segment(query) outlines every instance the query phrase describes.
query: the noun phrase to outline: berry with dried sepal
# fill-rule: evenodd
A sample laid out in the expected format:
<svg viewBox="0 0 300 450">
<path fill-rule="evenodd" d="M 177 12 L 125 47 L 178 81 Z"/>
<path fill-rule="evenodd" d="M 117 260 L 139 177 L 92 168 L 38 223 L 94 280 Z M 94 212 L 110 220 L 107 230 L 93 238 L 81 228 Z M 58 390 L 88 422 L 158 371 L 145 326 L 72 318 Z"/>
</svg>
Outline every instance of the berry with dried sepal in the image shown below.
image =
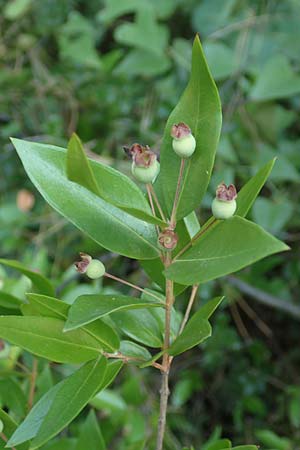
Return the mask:
<svg viewBox="0 0 300 450">
<path fill-rule="evenodd" d="M 195 138 L 192 133 L 190 127 L 186 124 L 182 122 L 173 125 L 171 129 L 171 136 L 173 137 L 172 146 L 176 154 L 182 158 L 188 158 L 193 155 L 196 148 L 196 142 Z"/>
<path fill-rule="evenodd" d="M 126 152 L 132 159 L 132 173 L 135 178 L 139 181 L 146 184 L 154 182 L 158 174 L 160 169 L 160 165 L 157 159 L 157 155 L 147 146 L 143 146 L 139 144 L 133 144 L 130 148 L 124 147 Z"/>
<path fill-rule="evenodd" d="M 91 279 L 97 279 L 102 277 L 105 273 L 105 267 L 101 261 L 94 259 L 89 255 L 81 252 L 80 254 L 81 260 L 81 261 L 75 263 L 76 270 L 80 273 L 84 273 Z"/>
<path fill-rule="evenodd" d="M 216 193 L 216 197 L 212 203 L 212 210 L 213 216 L 217 219 L 227 219 L 233 216 L 235 212 L 237 207 L 236 202 L 237 192 L 235 187 L 232 183 L 227 187 L 225 183 L 221 183 L 217 188 Z"/>
<path fill-rule="evenodd" d="M 177 245 L 178 239 L 178 235 L 172 230 L 168 228 L 167 228 L 161 232 L 158 237 L 158 242 L 160 247 L 164 250 L 171 251 L 175 249 Z"/>
</svg>

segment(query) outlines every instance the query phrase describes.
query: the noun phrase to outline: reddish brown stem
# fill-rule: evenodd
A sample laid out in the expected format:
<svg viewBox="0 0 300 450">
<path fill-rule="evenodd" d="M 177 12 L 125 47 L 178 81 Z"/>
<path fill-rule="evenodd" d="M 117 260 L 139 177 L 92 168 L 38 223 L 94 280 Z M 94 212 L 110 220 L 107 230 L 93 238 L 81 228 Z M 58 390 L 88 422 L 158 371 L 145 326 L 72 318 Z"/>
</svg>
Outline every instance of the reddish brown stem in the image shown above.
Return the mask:
<svg viewBox="0 0 300 450">
<path fill-rule="evenodd" d="M 177 260 L 183 253 L 191 247 L 196 240 L 197 240 L 207 231 L 216 223 L 217 219 L 214 218 L 206 227 L 201 229 L 191 240 L 191 241 L 182 248 L 175 257 L 174 256 L 173 262 Z"/>
<path fill-rule="evenodd" d="M 163 304 L 162 299 L 151 292 L 144 289 L 136 285 L 129 282 L 109 273 L 105 272 L 104 276 L 106 277 L 114 280 L 130 287 L 146 294 L 158 300 Z"/>
</svg>

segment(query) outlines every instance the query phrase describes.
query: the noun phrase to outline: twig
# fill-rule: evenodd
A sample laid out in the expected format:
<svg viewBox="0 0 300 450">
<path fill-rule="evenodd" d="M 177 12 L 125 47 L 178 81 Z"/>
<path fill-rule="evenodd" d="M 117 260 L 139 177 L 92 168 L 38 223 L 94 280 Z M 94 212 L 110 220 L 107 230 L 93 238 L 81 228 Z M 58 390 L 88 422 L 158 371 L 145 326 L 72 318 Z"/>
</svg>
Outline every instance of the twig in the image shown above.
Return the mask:
<svg viewBox="0 0 300 450">
<path fill-rule="evenodd" d="M 158 430 L 157 439 L 156 450 L 162 450 L 166 423 L 167 408 L 168 404 L 169 391 L 169 387 L 168 383 L 170 366 L 171 362 L 170 357 L 166 351 L 169 347 L 170 343 L 170 336 L 171 314 L 172 307 L 174 300 L 173 281 L 166 279 L 166 299 L 165 322 L 165 334 L 163 348 L 164 352 L 162 364 L 162 378 L 160 394 L 160 412 L 158 424 Z M 168 253 L 166 257 L 165 265 L 167 268 L 171 261 L 171 255 Z"/>
<path fill-rule="evenodd" d="M 163 221 L 166 222 L 166 219 L 163 212 L 157 196 L 152 184 L 148 184 L 147 186 L 149 186 L 149 189 L 151 193 L 156 205 L 159 212 Z"/>
<path fill-rule="evenodd" d="M 144 289 L 136 285 L 129 282 L 109 273 L 105 272 L 104 276 L 106 277 L 114 280 L 130 287 L 146 294 L 156 299 L 157 301 L 158 299 L 160 303 L 164 304 L 164 303 L 161 298 L 157 296 L 151 292 Z"/>
<path fill-rule="evenodd" d="M 35 357 L 33 360 L 33 365 L 31 375 L 30 384 L 30 388 L 27 408 L 28 406 L 28 411 L 30 411 L 33 405 L 35 389 L 37 375 L 38 371 L 37 372 L 38 366 L 38 361 Z"/>
<path fill-rule="evenodd" d="M 127 363 L 131 361 L 138 361 L 145 362 L 141 358 L 128 356 L 124 355 L 120 352 L 114 353 L 103 352 L 103 356 L 107 357 L 105 358 L 117 359 L 121 360 L 125 363 Z M 162 365 L 153 361 L 150 365 L 160 370 L 162 370 Z"/>
<path fill-rule="evenodd" d="M 196 240 L 197 240 L 208 230 L 217 222 L 217 219 L 213 218 L 211 222 L 205 227 L 204 227 L 187 243 L 178 253 L 175 257 L 174 256 L 173 262 L 177 260 L 183 253 L 191 247 Z"/>
<path fill-rule="evenodd" d="M 174 229 L 175 229 L 176 223 L 176 216 L 178 205 L 180 193 L 180 190 L 183 176 L 185 164 L 185 160 L 183 157 L 181 160 L 178 178 L 177 183 L 174 200 L 171 216 L 170 221 L 170 227 Z"/>
<path fill-rule="evenodd" d="M 192 287 L 192 291 L 190 297 L 186 311 L 180 327 L 178 335 L 180 335 L 182 332 L 189 318 L 190 313 L 195 300 L 199 285 L 197 284 Z"/>
<path fill-rule="evenodd" d="M 239 298 L 238 303 L 239 305 L 248 316 L 248 317 L 252 319 L 256 325 L 261 331 L 263 334 L 269 338 L 273 335 L 272 331 L 270 328 L 257 314 L 249 305 L 243 298 Z"/>
<path fill-rule="evenodd" d="M 156 216 L 155 211 L 155 210 L 152 197 L 151 189 L 150 185 L 152 184 L 148 183 L 147 182 L 146 187 L 149 200 L 152 213 L 154 217 Z"/>
<path fill-rule="evenodd" d="M 228 276 L 227 280 L 231 285 L 235 286 L 242 292 L 248 295 L 259 302 L 270 307 L 272 307 L 287 313 L 294 318 L 300 319 L 300 307 L 284 300 L 274 296 L 250 285 L 247 283 L 237 278 L 232 276 Z"/>
<path fill-rule="evenodd" d="M 250 339 L 251 338 L 246 327 L 245 326 L 243 321 L 240 315 L 237 307 L 235 303 L 233 303 L 229 304 L 233 319 L 240 334 L 246 341 Z"/>
</svg>

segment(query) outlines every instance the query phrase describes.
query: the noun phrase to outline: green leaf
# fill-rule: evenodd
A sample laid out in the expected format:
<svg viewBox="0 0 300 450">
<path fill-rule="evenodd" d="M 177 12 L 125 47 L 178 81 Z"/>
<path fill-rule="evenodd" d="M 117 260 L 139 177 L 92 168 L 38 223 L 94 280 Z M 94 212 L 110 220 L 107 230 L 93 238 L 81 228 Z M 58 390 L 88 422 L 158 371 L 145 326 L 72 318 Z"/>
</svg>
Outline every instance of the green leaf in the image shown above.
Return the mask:
<svg viewBox="0 0 300 450">
<path fill-rule="evenodd" d="M 198 283 L 203 283 L 239 270 L 269 255 L 282 251 L 288 250 L 289 247 L 266 232 L 259 226 L 241 217 L 235 216 L 233 218 L 218 222 L 215 227 L 209 229 L 198 239 L 193 247 L 188 250 L 176 260 L 172 264 L 165 272 L 167 277 L 179 283 L 190 285 Z"/>
<path fill-rule="evenodd" d="M 295 73 L 288 59 L 283 55 L 277 55 L 267 61 L 265 65 L 259 74 L 255 83 L 250 93 L 250 98 L 259 101 L 282 98 L 287 98 L 300 93 L 300 76 Z"/>
<path fill-rule="evenodd" d="M 207 447 L 207 450 L 227 450 L 232 448 L 231 443 L 228 439 L 221 439 L 213 443 Z"/>
<path fill-rule="evenodd" d="M 114 169 L 87 158 L 82 143 L 77 135 L 73 134 L 68 145 L 66 165 L 68 179 L 84 187 L 106 201 L 136 217 L 147 222 L 160 225 L 167 226 L 163 221 L 153 216 L 149 205 L 145 197 L 139 188 L 127 177 Z"/>
<path fill-rule="evenodd" d="M 124 355 L 130 357 L 135 358 L 140 361 L 139 362 L 143 361 L 147 361 L 151 359 L 152 357 L 149 351 L 145 348 L 133 342 L 125 340 L 124 339 L 121 343 L 120 348 L 120 352 Z"/>
<path fill-rule="evenodd" d="M 106 360 L 102 358 L 87 363 L 70 376 L 56 385 L 45 394 L 33 408 L 8 442 L 8 446 L 15 446 L 28 440 L 33 439 L 30 448 L 32 450 L 38 448 L 58 433 L 70 423 L 90 400 L 101 388 L 106 368 Z"/>
<path fill-rule="evenodd" d="M 23 301 L 16 297 L 6 292 L 2 291 L 0 291 L 0 306 L 4 308 L 10 309 L 14 309 L 19 310 L 21 305 L 25 304 L 24 303 Z"/>
<path fill-rule="evenodd" d="M 98 243 L 108 250 L 130 257 L 140 259 L 150 259 L 158 257 L 157 241 L 155 227 L 129 215 L 115 206 L 100 198 L 82 186 L 68 180 L 65 173 L 66 159 L 66 154 L 65 150 L 57 147 L 13 139 L 13 143 L 31 180 L 50 205 Z M 121 195 L 130 197 L 131 191 L 122 189 L 122 183 L 116 186 Z M 106 188 L 113 190 L 113 185 Z M 121 175 L 117 180 L 122 179 Z"/>
<path fill-rule="evenodd" d="M 223 296 L 218 296 L 220 297 L 216 297 L 206 303 L 199 309 L 195 315 L 196 316 L 199 318 L 208 320 L 221 303 L 222 301 L 225 297 Z"/>
<path fill-rule="evenodd" d="M 159 348 L 163 345 L 163 340 L 160 328 L 160 323 L 158 319 L 152 315 L 150 310 L 140 310 L 138 311 L 133 310 L 129 311 L 124 311 L 116 313 L 110 318 L 116 325 L 119 329 L 123 331 L 126 335 L 135 340 L 145 345 L 155 348 Z"/>
<path fill-rule="evenodd" d="M 156 183 L 159 197 L 165 211 L 170 215 L 174 199 L 177 183 L 180 164 L 180 158 L 176 156 L 172 148 L 172 139 L 170 135 L 170 129 L 174 123 L 184 122 L 190 126 L 197 142 L 196 150 L 192 157 L 186 161 L 181 193 L 177 213 L 177 219 L 185 217 L 199 205 L 205 193 L 210 178 L 221 127 L 221 107 L 218 92 L 207 65 L 198 35 L 196 37 L 193 45 L 191 78 L 179 102 L 168 119 L 164 135 L 161 152 L 161 170 Z"/>
<path fill-rule="evenodd" d="M 92 409 L 88 415 L 86 420 L 83 425 L 76 445 L 75 450 L 81 450 L 85 448 L 89 450 L 106 450 L 105 443 L 101 431 L 99 427 L 97 418 L 94 411 Z"/>
<path fill-rule="evenodd" d="M 4 410 L 0 409 L 0 420 L 3 422 L 4 426 L 4 432 L 7 438 L 9 439 L 12 434 L 14 433 L 18 426 L 14 419 L 9 416 Z M 25 444 L 18 446 L 16 450 L 27 450 L 28 448 L 28 444 Z M 1 438 L 0 443 L 0 449 L 3 450 L 6 448 L 6 444 Z"/>
<path fill-rule="evenodd" d="M 117 360 L 112 360 L 107 362 L 107 365 L 103 380 L 100 388 L 99 389 L 103 390 L 107 388 L 113 381 L 120 371 L 123 366 L 123 361 Z"/>
<path fill-rule="evenodd" d="M 274 158 L 266 164 L 246 183 L 238 193 L 237 200 L 237 209 L 235 215 L 245 217 L 253 204 L 255 200 L 265 183 L 271 172 L 275 162 L 277 158 Z"/>
<path fill-rule="evenodd" d="M 243 445 L 241 446 L 233 447 L 232 450 L 258 450 L 258 447 L 254 445 Z"/>
<path fill-rule="evenodd" d="M 71 306 L 62 301 L 51 297 L 35 294 L 27 294 L 27 297 L 30 303 L 29 305 L 24 305 L 21 307 L 23 314 L 31 316 L 37 316 L 51 317 L 66 321 L 70 307 Z M 94 338 L 100 343 L 103 350 L 110 351 L 118 350 L 120 343 L 118 336 L 112 327 L 100 320 L 98 320 L 81 328 L 81 329 Z"/>
<path fill-rule="evenodd" d="M 164 303 L 154 299 L 153 298 L 149 301 L 127 296 L 105 295 L 96 294 L 94 295 L 83 295 L 77 298 L 70 308 L 67 321 L 64 328 L 65 331 L 75 329 L 87 324 L 107 315 L 120 311 L 124 311 L 134 309 L 139 309 L 157 307 L 164 307 Z"/>
<path fill-rule="evenodd" d="M 42 293 L 46 295 L 54 295 L 54 289 L 52 285 L 49 280 L 39 273 L 31 270 L 27 268 L 19 262 L 14 260 L 0 259 L 0 264 L 13 268 L 20 272 L 29 278 L 32 282 L 35 287 Z"/>
<path fill-rule="evenodd" d="M 66 167 L 68 179 L 77 183 L 81 185 L 97 195 L 100 195 L 100 191 L 94 174 L 92 170 L 83 148 L 82 144 L 78 136 L 74 132 L 69 141 L 67 151 Z"/>
<path fill-rule="evenodd" d="M 173 356 L 175 356 L 199 344 L 209 337 L 211 336 L 212 330 L 210 325 L 208 321 L 202 318 L 201 315 L 196 313 L 188 322 L 183 331 L 175 340 L 168 349 L 168 353 Z"/>
<path fill-rule="evenodd" d="M 56 362 L 81 363 L 96 358 L 103 349 L 102 345 L 95 338 L 90 336 L 83 330 L 78 330 L 67 333 L 63 332 L 64 321 L 57 319 L 47 317 L 13 316 L 0 316 L 0 337 L 37 355 Z"/>
</svg>

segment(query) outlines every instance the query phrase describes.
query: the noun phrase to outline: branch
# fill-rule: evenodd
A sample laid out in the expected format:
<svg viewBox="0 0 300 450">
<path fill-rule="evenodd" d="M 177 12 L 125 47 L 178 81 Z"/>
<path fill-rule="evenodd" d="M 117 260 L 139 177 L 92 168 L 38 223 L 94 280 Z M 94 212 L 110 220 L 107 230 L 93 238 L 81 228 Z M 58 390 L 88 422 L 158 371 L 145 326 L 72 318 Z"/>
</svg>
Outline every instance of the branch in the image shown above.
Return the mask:
<svg viewBox="0 0 300 450">
<path fill-rule="evenodd" d="M 292 316 L 293 318 L 300 319 L 300 307 L 263 291 L 262 290 L 252 286 L 245 282 L 237 278 L 232 276 L 225 277 L 228 282 L 232 285 L 236 287 L 242 292 L 247 295 L 248 295 L 259 302 L 270 307 L 283 311 Z"/>
</svg>

